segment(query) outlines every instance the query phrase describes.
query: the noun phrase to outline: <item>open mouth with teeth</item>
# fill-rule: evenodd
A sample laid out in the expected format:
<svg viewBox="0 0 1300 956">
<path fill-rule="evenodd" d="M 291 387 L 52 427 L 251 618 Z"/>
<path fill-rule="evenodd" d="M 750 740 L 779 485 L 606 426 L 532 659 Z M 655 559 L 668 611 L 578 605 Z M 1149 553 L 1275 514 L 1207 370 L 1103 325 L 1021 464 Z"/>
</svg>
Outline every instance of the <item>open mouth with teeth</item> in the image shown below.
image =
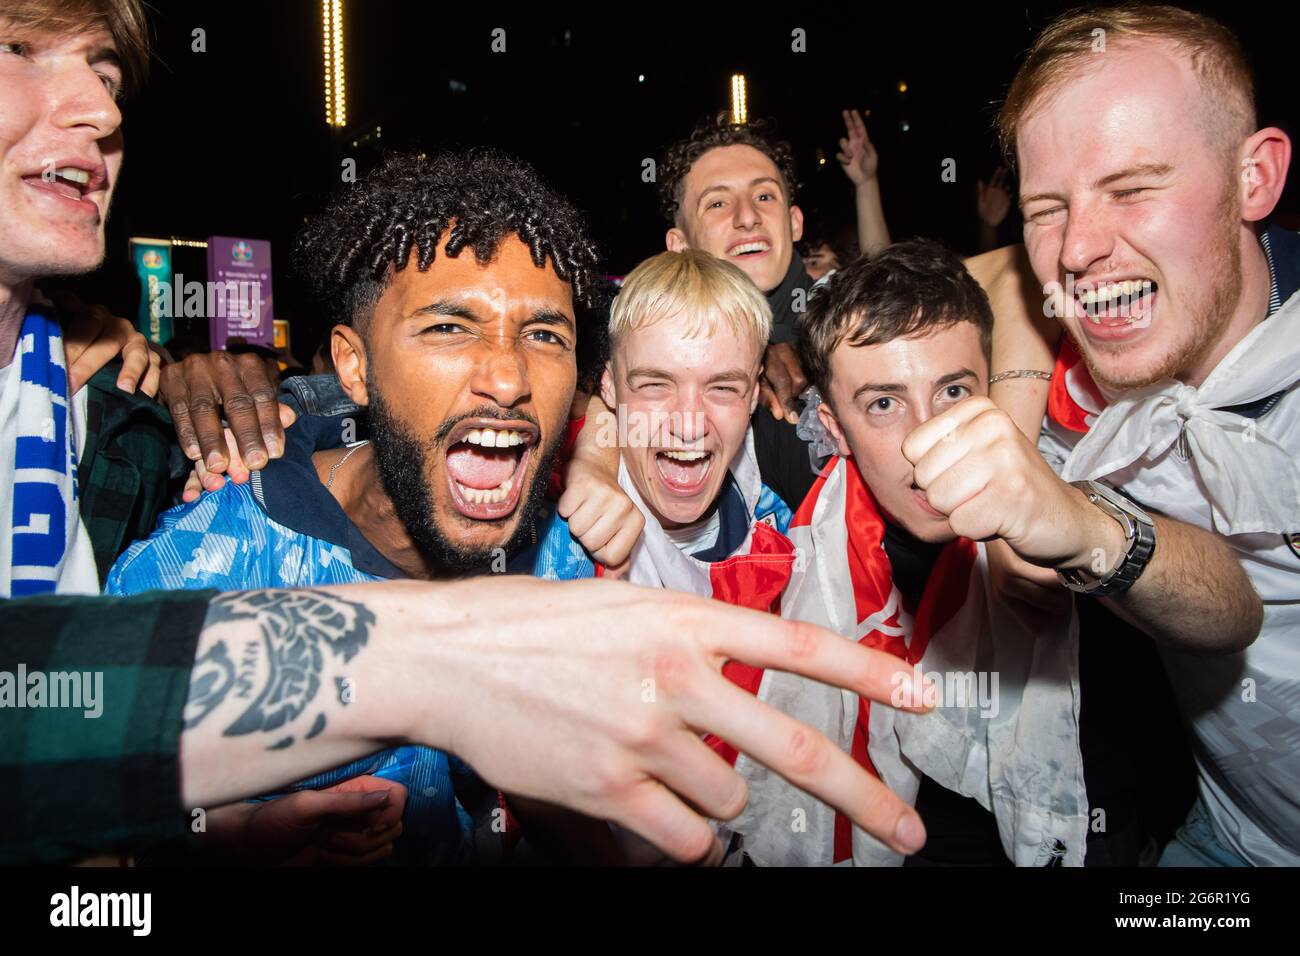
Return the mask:
<svg viewBox="0 0 1300 956">
<path fill-rule="evenodd" d="M 745 259 L 759 256 L 770 251 L 771 245 L 765 240 L 752 240 L 735 245 L 728 251 L 728 255 L 733 258 Z"/>
<path fill-rule="evenodd" d="M 656 469 L 663 485 L 671 494 L 684 497 L 696 495 L 703 489 L 711 471 L 713 456 L 711 452 L 699 450 L 673 450 L 657 452 L 655 456 Z"/>
<path fill-rule="evenodd" d="M 25 182 L 45 191 L 79 203 L 83 202 L 85 195 L 92 191 L 92 174 L 89 170 L 77 167 L 66 166 L 49 171 L 44 171 L 40 174 L 23 177 Z"/>
<path fill-rule="evenodd" d="M 1076 294 L 1080 315 L 1094 326 L 1122 329 L 1131 326 L 1147 324 L 1158 288 L 1158 283 L 1148 279 L 1101 283 L 1094 288 L 1081 288 Z"/>
<path fill-rule="evenodd" d="M 463 516 L 476 520 L 499 520 L 511 514 L 517 506 L 537 436 L 534 428 L 507 428 L 473 427 L 465 431 L 449 446 L 446 456 L 446 467 L 453 504 Z"/>
</svg>

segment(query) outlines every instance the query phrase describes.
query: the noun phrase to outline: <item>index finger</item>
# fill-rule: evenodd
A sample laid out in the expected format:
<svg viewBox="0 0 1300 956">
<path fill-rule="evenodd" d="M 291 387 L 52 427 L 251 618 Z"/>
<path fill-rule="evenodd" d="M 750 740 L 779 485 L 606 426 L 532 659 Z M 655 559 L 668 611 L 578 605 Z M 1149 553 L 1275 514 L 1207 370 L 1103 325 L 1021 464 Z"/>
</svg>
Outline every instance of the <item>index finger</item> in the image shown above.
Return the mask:
<svg viewBox="0 0 1300 956">
<path fill-rule="evenodd" d="M 807 379 L 803 372 L 801 363 L 797 354 L 791 351 L 787 352 L 783 350 L 779 357 L 790 377 L 792 393 L 792 397 L 797 397 L 809 384 Z"/>
<path fill-rule="evenodd" d="M 869 648 L 812 623 L 730 608 L 735 613 L 744 615 L 744 620 L 725 624 L 711 623 L 704 632 L 719 636 L 711 649 L 723 659 L 740 661 L 755 667 L 772 668 L 797 674 L 853 692 L 868 699 L 893 705 L 898 700 L 898 709 L 920 712 L 932 709 L 923 702 L 931 698 L 918 683 L 920 677 L 904 660 L 881 650 Z"/>
<path fill-rule="evenodd" d="M 917 812 L 824 735 L 764 703 L 718 674 L 716 684 L 687 707 L 699 711 L 687 717 L 694 727 L 711 731 L 799 788 L 847 815 L 857 825 L 901 854 L 913 854 L 925 844 L 925 830 Z M 856 647 L 851 641 L 835 638 L 847 646 Z"/>
<path fill-rule="evenodd" d="M 244 356 L 225 353 L 215 357 L 217 385 L 226 421 L 233 436 L 240 455 L 250 469 L 258 470 L 270 460 L 262 439 L 261 424 L 255 401 L 245 383 L 245 372 L 255 381 L 256 369 L 261 369 L 261 357 L 254 356 L 254 363 L 245 363 Z"/>
<path fill-rule="evenodd" d="M 759 405 L 768 409 L 774 419 L 781 420 L 785 418 L 787 412 L 774 391 L 765 380 L 760 380 L 760 389 Z"/>
<path fill-rule="evenodd" d="M 331 793 L 371 793 L 379 791 L 387 792 L 389 799 L 379 809 L 372 812 L 368 822 L 371 827 L 379 827 L 388 826 L 400 820 L 404 811 L 408 794 L 407 787 L 399 781 L 373 775 L 363 775 L 346 780 L 327 788 L 322 792 Z"/>
<path fill-rule="evenodd" d="M 122 364 L 116 384 L 119 389 L 129 392 L 134 392 L 137 384 L 150 370 L 151 358 L 154 355 L 143 336 L 130 336 L 122 347 L 121 354 Z"/>
<path fill-rule="evenodd" d="M 80 352 L 67 370 L 69 393 L 74 394 L 119 353 L 121 346 L 114 340 L 107 338 L 98 338 Z"/>
<path fill-rule="evenodd" d="M 159 385 L 159 401 L 167 407 L 171 416 L 181 449 L 190 460 L 197 461 L 201 459 L 202 455 L 196 431 L 189 415 L 189 392 L 188 381 L 182 373 L 179 363 L 165 367 L 161 370 Z"/>
<path fill-rule="evenodd" d="M 763 372 L 769 386 L 784 407 L 788 407 L 792 386 L 791 377 L 788 369 L 781 357 L 769 349 L 769 357 L 765 363 Z"/>
<path fill-rule="evenodd" d="M 903 441 L 902 452 L 905 458 L 914 465 L 922 459 L 933 447 L 967 422 L 988 410 L 996 407 L 992 401 L 982 396 L 974 396 L 959 403 L 952 408 L 926 421 L 909 433 Z"/>
<path fill-rule="evenodd" d="M 299 826 L 307 828 L 343 818 L 359 816 L 382 810 L 392 802 L 392 793 L 387 790 L 375 790 L 346 792 L 313 790 L 301 790 L 281 799 L 293 802 L 293 811 Z"/>
<path fill-rule="evenodd" d="M 864 118 L 861 112 L 856 109 L 850 111 L 853 123 L 853 129 L 855 134 L 863 138 L 867 136 Z"/>
</svg>

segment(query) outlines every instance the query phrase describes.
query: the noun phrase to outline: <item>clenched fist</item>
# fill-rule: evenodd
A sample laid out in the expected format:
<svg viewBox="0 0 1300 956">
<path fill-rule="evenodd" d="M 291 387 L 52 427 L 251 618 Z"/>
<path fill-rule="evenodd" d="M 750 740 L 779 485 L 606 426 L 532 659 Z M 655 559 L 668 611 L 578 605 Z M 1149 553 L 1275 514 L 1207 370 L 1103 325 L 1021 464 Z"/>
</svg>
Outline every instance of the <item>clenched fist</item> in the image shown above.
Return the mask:
<svg viewBox="0 0 1300 956">
<path fill-rule="evenodd" d="M 1120 525 L 1088 502 L 1084 494 L 1059 478 L 1013 421 L 987 397 L 972 397 L 915 428 L 903 442 L 903 455 L 914 465 L 914 481 L 925 493 L 930 506 L 948 516 L 953 533 L 975 540 L 1003 539 L 1021 559 L 1036 565 L 1058 569 L 1112 567 L 1126 542 Z"/>
</svg>

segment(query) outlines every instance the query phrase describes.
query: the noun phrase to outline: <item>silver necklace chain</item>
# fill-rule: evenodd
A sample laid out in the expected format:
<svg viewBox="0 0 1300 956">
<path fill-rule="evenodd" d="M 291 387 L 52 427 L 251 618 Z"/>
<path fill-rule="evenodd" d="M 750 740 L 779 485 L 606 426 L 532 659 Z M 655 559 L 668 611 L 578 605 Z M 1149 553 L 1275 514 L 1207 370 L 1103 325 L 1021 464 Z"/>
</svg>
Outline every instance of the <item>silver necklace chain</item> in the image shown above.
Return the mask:
<svg viewBox="0 0 1300 956">
<path fill-rule="evenodd" d="M 352 448 L 337 462 L 331 468 L 327 477 L 326 488 L 331 490 L 337 470 L 342 467 L 355 452 L 365 445 L 369 443 L 369 439 L 358 443 Z"/>
</svg>

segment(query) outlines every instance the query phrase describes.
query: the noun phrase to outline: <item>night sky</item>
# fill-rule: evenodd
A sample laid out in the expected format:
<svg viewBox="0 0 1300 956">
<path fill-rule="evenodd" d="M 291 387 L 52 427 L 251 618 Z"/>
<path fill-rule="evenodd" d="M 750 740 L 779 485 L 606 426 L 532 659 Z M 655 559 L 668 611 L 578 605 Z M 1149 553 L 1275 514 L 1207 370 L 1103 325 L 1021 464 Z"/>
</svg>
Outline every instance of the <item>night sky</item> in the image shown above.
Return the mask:
<svg viewBox="0 0 1300 956">
<path fill-rule="evenodd" d="M 323 331 L 317 310 L 292 276 L 289 252 L 295 230 L 339 182 L 342 158 L 355 157 L 361 174 L 376 163 L 380 150 L 492 144 L 524 158 L 586 212 L 610 273 L 620 274 L 664 244 L 654 185 L 641 182 L 642 163 L 707 115 L 728 108 L 731 73 L 747 74 L 750 117 L 771 116 L 795 149 L 803 189 L 797 198 L 810 223 L 837 227 L 852 222 L 852 190 L 834 158 L 846 106 L 871 110 L 868 129 L 882 155 L 880 178 L 892 236 L 926 235 L 967 253 L 976 250 L 975 183 L 998 166 L 991 121 L 1020 56 L 1039 27 L 1071 3 L 983 4 L 969 12 L 905 2 L 884 16 L 876 4 L 859 4 L 861 15 L 788 3 L 783 13 L 747 5 L 611 4 L 608 13 L 569 12 L 554 3 L 547 18 L 506 11 L 475 17 L 448 12 L 446 4 L 370 0 L 346 2 L 345 31 L 349 124 L 341 136 L 325 125 L 320 3 L 296 0 L 236 4 L 151 0 L 157 44 L 151 83 L 126 109 L 126 164 L 109 225 L 109 260 L 98 275 L 82 283 L 82 295 L 134 316 L 139 293 L 127 253 L 130 234 L 203 238 L 215 234 L 271 239 L 274 248 L 276 316 L 292 320 L 294 352 L 305 358 Z M 1294 73 L 1297 15 L 1250 3 L 1193 4 L 1227 23 L 1242 38 L 1257 73 L 1261 122 L 1300 132 Z M 1300 191 L 1294 174 L 1279 212 L 1290 220 L 1300 217 Z M 807 53 L 791 52 L 791 30 L 806 30 Z M 506 29 L 506 53 L 489 49 L 495 27 Z M 956 159 L 957 182 L 940 179 L 946 158 Z M 191 51 L 193 29 L 205 30 L 206 52 Z M 1001 237 L 1014 242 L 1020 228 L 1012 213 Z"/>
</svg>

